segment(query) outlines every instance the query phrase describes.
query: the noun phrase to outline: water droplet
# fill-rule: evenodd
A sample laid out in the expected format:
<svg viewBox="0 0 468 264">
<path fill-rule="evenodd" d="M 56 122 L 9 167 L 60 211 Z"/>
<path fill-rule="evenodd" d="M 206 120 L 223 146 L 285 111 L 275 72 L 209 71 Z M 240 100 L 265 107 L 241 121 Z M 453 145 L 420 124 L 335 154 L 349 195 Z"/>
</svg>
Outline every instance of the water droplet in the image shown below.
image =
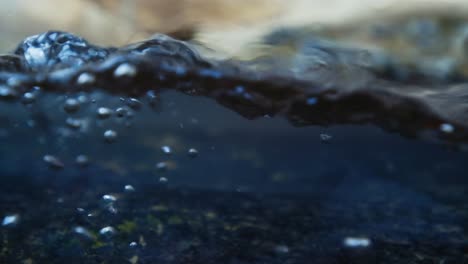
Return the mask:
<svg viewBox="0 0 468 264">
<path fill-rule="evenodd" d="M 105 119 L 109 118 L 112 114 L 112 110 L 108 108 L 104 107 L 99 107 L 97 110 L 97 114 L 100 119 Z"/>
<path fill-rule="evenodd" d="M 19 215 L 15 214 L 16 215 L 9 215 L 5 216 L 2 222 L 2 226 L 15 226 L 19 221 Z"/>
<path fill-rule="evenodd" d="M 47 163 L 51 168 L 60 169 L 64 168 L 64 164 L 61 160 L 56 157 L 52 155 L 46 155 L 43 157 L 43 161 Z"/>
<path fill-rule="evenodd" d="M 114 76 L 118 78 L 121 77 L 133 77 L 137 74 L 137 70 L 135 66 L 131 64 L 127 63 L 123 63 L 116 68 L 114 72 Z"/>
<path fill-rule="evenodd" d="M 124 189 L 126 193 L 127 192 L 134 192 L 135 190 L 135 188 L 131 185 L 125 185 Z"/>
<path fill-rule="evenodd" d="M 72 113 L 77 112 L 80 108 L 80 103 L 77 99 L 71 98 L 70 98 L 65 101 L 64 110 L 68 113 Z"/>
<path fill-rule="evenodd" d="M 171 147 L 167 146 L 162 146 L 161 149 L 163 153 L 167 154 L 171 154 L 172 152 L 172 151 Z"/>
<path fill-rule="evenodd" d="M 368 247 L 372 244 L 371 243 L 370 239 L 363 237 L 348 237 L 344 239 L 343 244 L 347 247 L 357 248 L 360 247 Z"/>
<path fill-rule="evenodd" d="M 78 155 L 75 160 L 76 164 L 80 165 L 78 166 L 84 167 L 88 165 L 89 163 L 89 158 L 85 155 Z"/>
<path fill-rule="evenodd" d="M 327 143 L 329 143 L 331 141 L 332 137 L 331 135 L 326 134 L 322 133 L 321 135 L 320 133 L 320 138 L 322 142 Z"/>
<path fill-rule="evenodd" d="M 453 125 L 446 123 L 440 125 L 440 130 L 445 133 L 449 134 L 454 132 L 455 129 Z"/>
<path fill-rule="evenodd" d="M 105 237 L 109 237 L 108 238 L 113 236 L 116 232 L 116 231 L 113 227 L 109 226 L 107 226 L 103 228 L 99 231 L 99 234 Z"/>
<path fill-rule="evenodd" d="M 115 142 L 118 136 L 117 132 L 113 130 L 108 130 L 104 132 L 104 137 L 106 142 L 111 143 Z"/>
<path fill-rule="evenodd" d="M 77 79 L 77 84 L 80 85 L 91 85 L 96 81 L 95 76 L 89 73 L 84 72 L 79 75 Z"/>
<path fill-rule="evenodd" d="M 188 150 L 188 153 L 189 157 L 193 157 L 191 158 L 197 157 L 199 153 L 198 152 L 195 148 L 192 148 Z"/>
</svg>

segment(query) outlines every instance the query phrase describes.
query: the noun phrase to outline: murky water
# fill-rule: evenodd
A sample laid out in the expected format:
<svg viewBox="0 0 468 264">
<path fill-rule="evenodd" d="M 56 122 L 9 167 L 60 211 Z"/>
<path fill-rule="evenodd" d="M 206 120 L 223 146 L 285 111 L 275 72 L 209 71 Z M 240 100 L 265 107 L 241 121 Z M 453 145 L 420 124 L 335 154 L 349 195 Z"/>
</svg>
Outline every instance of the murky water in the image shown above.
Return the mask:
<svg viewBox="0 0 468 264">
<path fill-rule="evenodd" d="M 430 85 L 381 78 L 372 70 L 346 58 L 356 53 L 332 46 L 314 46 L 309 62 L 328 61 L 304 66 L 301 58 L 294 62 L 297 68 L 255 62 L 215 61 L 200 57 L 190 45 L 162 36 L 120 49 L 93 46 L 76 36 L 57 31 L 26 39 L 12 55 L 0 57 L 0 173 L 1 177 L 0 194 L 0 263 L 388 263 L 464 263 L 468 255 L 467 155 L 466 83 L 449 81 Z"/>
</svg>

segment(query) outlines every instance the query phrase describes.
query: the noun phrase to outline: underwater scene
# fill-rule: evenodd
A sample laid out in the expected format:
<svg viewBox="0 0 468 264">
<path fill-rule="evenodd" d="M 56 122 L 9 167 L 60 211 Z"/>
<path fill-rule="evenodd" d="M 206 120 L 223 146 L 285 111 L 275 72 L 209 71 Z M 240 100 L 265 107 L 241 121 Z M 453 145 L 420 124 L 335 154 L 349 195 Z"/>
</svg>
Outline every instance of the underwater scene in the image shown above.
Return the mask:
<svg viewBox="0 0 468 264">
<path fill-rule="evenodd" d="M 468 264 L 468 14 L 468 2 L 451 0 L 428 9 L 424 1 L 413 0 L 404 9 L 400 0 L 383 0 L 377 8 L 350 8 L 358 2 L 350 0 L 330 2 L 294 0 L 287 4 L 274 0 L 231 1 L 224 0 L 170 1 L 134 1 L 86 0 L 70 1 L 68 9 L 57 0 L 4 2 L 0 63 L 0 263 L 136 263 L 271 264 L 383 263 Z M 110 30 L 112 22 L 121 32 Z M 91 14 L 93 19 L 74 14 Z"/>
</svg>

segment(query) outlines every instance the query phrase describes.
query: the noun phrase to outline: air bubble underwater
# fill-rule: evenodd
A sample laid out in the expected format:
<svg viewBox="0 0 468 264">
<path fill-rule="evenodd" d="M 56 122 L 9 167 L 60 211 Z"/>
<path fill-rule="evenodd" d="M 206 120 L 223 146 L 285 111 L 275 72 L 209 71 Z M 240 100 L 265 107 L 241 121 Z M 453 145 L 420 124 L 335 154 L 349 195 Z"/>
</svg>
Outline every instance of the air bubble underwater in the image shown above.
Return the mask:
<svg viewBox="0 0 468 264">
<path fill-rule="evenodd" d="M 77 84 L 82 85 L 90 85 L 94 84 L 95 80 L 95 76 L 89 73 L 83 72 L 85 73 L 81 73 L 77 79 Z"/>
<path fill-rule="evenodd" d="M 82 168 L 100 166 L 99 160 L 90 165 L 89 157 L 86 153 L 93 152 L 91 147 L 80 146 L 80 151 L 73 153 L 73 149 L 68 149 L 67 141 L 73 141 L 96 142 L 96 133 L 101 133 L 102 142 L 109 143 L 118 143 L 123 126 L 138 113 L 132 111 L 151 110 L 156 104 L 161 103 L 156 91 L 152 90 L 147 93 L 145 98 L 127 97 L 124 101 L 116 102 L 114 95 L 98 92 L 77 90 L 64 96 L 51 93 L 42 93 L 37 97 L 41 90 L 32 87 L 17 100 L 26 106 L 33 105 L 39 109 L 45 106 L 52 116 L 51 127 L 53 131 L 60 131 L 60 136 L 45 141 L 44 146 L 51 144 L 64 145 L 57 155 L 47 154 L 43 155 L 42 159 L 49 169 L 72 171 L 78 167 Z M 96 80 L 96 76 L 86 73 L 79 75 L 77 82 L 81 85 L 92 85 Z M 156 171 L 162 172 L 168 170 L 170 161 L 160 162 L 156 167 Z M 164 145 L 159 149 L 166 155 L 174 155 L 172 146 Z M 191 148 L 187 148 L 186 155 L 193 158 L 198 157 L 198 150 Z M 155 176 L 155 182 L 164 183 L 168 181 L 166 177 Z M 181 158 L 183 153 L 172 158 Z M 124 77 L 130 77 L 124 70 Z M 132 191 L 128 187 L 125 191 Z M 94 145 L 105 148 L 106 146 Z M 149 114 L 145 111 L 144 115 Z"/>
<path fill-rule="evenodd" d="M 116 196 L 112 194 L 106 194 L 102 196 L 101 206 L 104 210 L 113 215 L 116 215 L 118 212 L 116 205 L 116 204 L 118 200 L 117 196 Z"/>
<path fill-rule="evenodd" d="M 129 247 L 134 248 L 136 248 L 138 245 L 138 243 L 134 241 L 129 243 Z"/>
<path fill-rule="evenodd" d="M 19 215 L 15 214 L 11 215 L 7 215 L 3 218 L 2 222 L 2 226 L 8 227 L 10 226 L 14 226 L 18 224 L 20 219 Z"/>
<path fill-rule="evenodd" d="M 103 227 L 99 232 L 100 235 L 106 238 L 112 238 L 116 233 L 116 229 L 111 226 L 105 226 L 107 227 Z"/>
<path fill-rule="evenodd" d="M 109 143 L 113 143 L 117 140 L 118 134 L 116 131 L 112 130 L 106 130 L 103 135 L 106 142 Z"/>
<path fill-rule="evenodd" d="M 188 151 L 188 156 L 192 158 L 193 158 L 197 157 L 199 153 L 198 154 L 198 150 L 194 148 L 190 148 Z"/>
<path fill-rule="evenodd" d="M 57 157 L 56 156 L 47 154 L 43 157 L 43 161 L 48 164 L 51 168 L 58 169 L 63 169 L 65 166 L 63 162 Z"/>
<path fill-rule="evenodd" d="M 131 185 L 125 185 L 124 187 L 124 191 L 129 193 L 134 192 L 135 192 L 135 188 Z"/>
<path fill-rule="evenodd" d="M 129 110 L 123 107 L 118 107 L 120 108 L 117 108 L 115 112 L 116 112 L 117 116 L 117 117 L 122 118 L 126 116 L 129 112 Z"/>
<path fill-rule="evenodd" d="M 68 118 L 67 118 L 65 122 L 68 127 L 72 129 L 77 130 L 81 128 L 83 123 L 84 122 L 80 119 L 78 119 L 70 117 Z"/>
<path fill-rule="evenodd" d="M 103 107 L 99 107 L 97 111 L 98 118 L 101 119 L 106 119 L 110 117 L 113 113 L 113 111 L 109 108 Z"/>
<path fill-rule="evenodd" d="M 84 155 L 78 155 L 75 160 L 76 164 L 82 167 L 85 167 L 89 165 L 89 160 L 88 156 Z"/>
<path fill-rule="evenodd" d="M 163 153 L 168 155 L 172 154 L 172 148 L 169 146 L 162 146 L 161 149 Z"/>
<path fill-rule="evenodd" d="M 64 106 L 64 110 L 68 113 L 73 113 L 77 112 L 80 108 L 80 104 L 79 100 L 72 98 L 70 98 L 66 100 Z"/>
<path fill-rule="evenodd" d="M 114 77 L 120 78 L 125 77 L 133 77 L 137 74 L 137 70 L 135 66 L 131 64 L 127 63 L 123 63 L 116 68 L 114 72 Z"/>
<path fill-rule="evenodd" d="M 369 238 L 365 237 L 346 237 L 343 241 L 343 245 L 347 247 L 354 248 L 363 248 L 371 246 L 371 241 Z"/>
<path fill-rule="evenodd" d="M 107 204 L 113 203 L 117 201 L 117 197 L 113 195 L 109 194 L 104 195 L 102 196 L 102 200 Z"/>
<path fill-rule="evenodd" d="M 86 228 L 82 226 L 78 226 L 74 228 L 73 227 L 73 232 L 87 239 L 93 240 L 94 239 L 94 235 Z"/>
<path fill-rule="evenodd" d="M 168 164 L 165 162 L 158 162 L 155 166 L 158 171 L 162 172 L 167 171 L 168 167 Z"/>
<path fill-rule="evenodd" d="M 36 100 L 36 95 L 34 93 L 30 92 L 26 92 L 26 94 L 25 92 L 22 98 L 22 103 L 27 105 L 30 104 L 34 103 Z"/>
<path fill-rule="evenodd" d="M 136 111 L 138 111 L 142 109 L 143 103 L 139 100 L 135 98 L 128 98 L 126 101 L 126 105 L 132 109 Z"/>
</svg>

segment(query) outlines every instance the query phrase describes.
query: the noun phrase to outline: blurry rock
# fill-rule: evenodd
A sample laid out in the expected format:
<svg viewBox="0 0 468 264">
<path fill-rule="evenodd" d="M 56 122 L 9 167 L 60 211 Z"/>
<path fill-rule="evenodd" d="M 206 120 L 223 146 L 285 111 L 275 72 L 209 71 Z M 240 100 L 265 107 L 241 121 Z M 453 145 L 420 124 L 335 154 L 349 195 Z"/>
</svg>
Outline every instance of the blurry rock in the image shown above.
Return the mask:
<svg viewBox="0 0 468 264">
<path fill-rule="evenodd" d="M 67 2 L 56 0 L 42 0 L 40 6 L 34 0 L 24 0 L 14 1 L 0 0 L 2 7 L 0 19 L 0 29 L 3 34 L 0 49 L 5 50 L 26 36 L 52 29 L 74 32 L 97 44 L 118 46 L 146 38 L 157 32 L 169 34 L 178 38 L 191 39 L 195 33 L 195 38 L 209 48 L 225 52 L 231 55 L 240 54 L 247 44 L 256 42 L 260 37 L 274 28 L 304 25 L 318 25 L 329 28 L 346 28 L 350 25 L 366 24 L 370 22 L 429 14 L 465 17 L 468 10 L 468 2 L 460 0 L 433 1 L 417 0 L 383 0 L 379 1 L 369 0 L 360 1 L 354 0 L 344 0 L 323 2 L 319 0 L 293 0 L 289 1 L 271 0 L 242 0 L 238 1 L 218 0 L 86 0 Z"/>
</svg>

